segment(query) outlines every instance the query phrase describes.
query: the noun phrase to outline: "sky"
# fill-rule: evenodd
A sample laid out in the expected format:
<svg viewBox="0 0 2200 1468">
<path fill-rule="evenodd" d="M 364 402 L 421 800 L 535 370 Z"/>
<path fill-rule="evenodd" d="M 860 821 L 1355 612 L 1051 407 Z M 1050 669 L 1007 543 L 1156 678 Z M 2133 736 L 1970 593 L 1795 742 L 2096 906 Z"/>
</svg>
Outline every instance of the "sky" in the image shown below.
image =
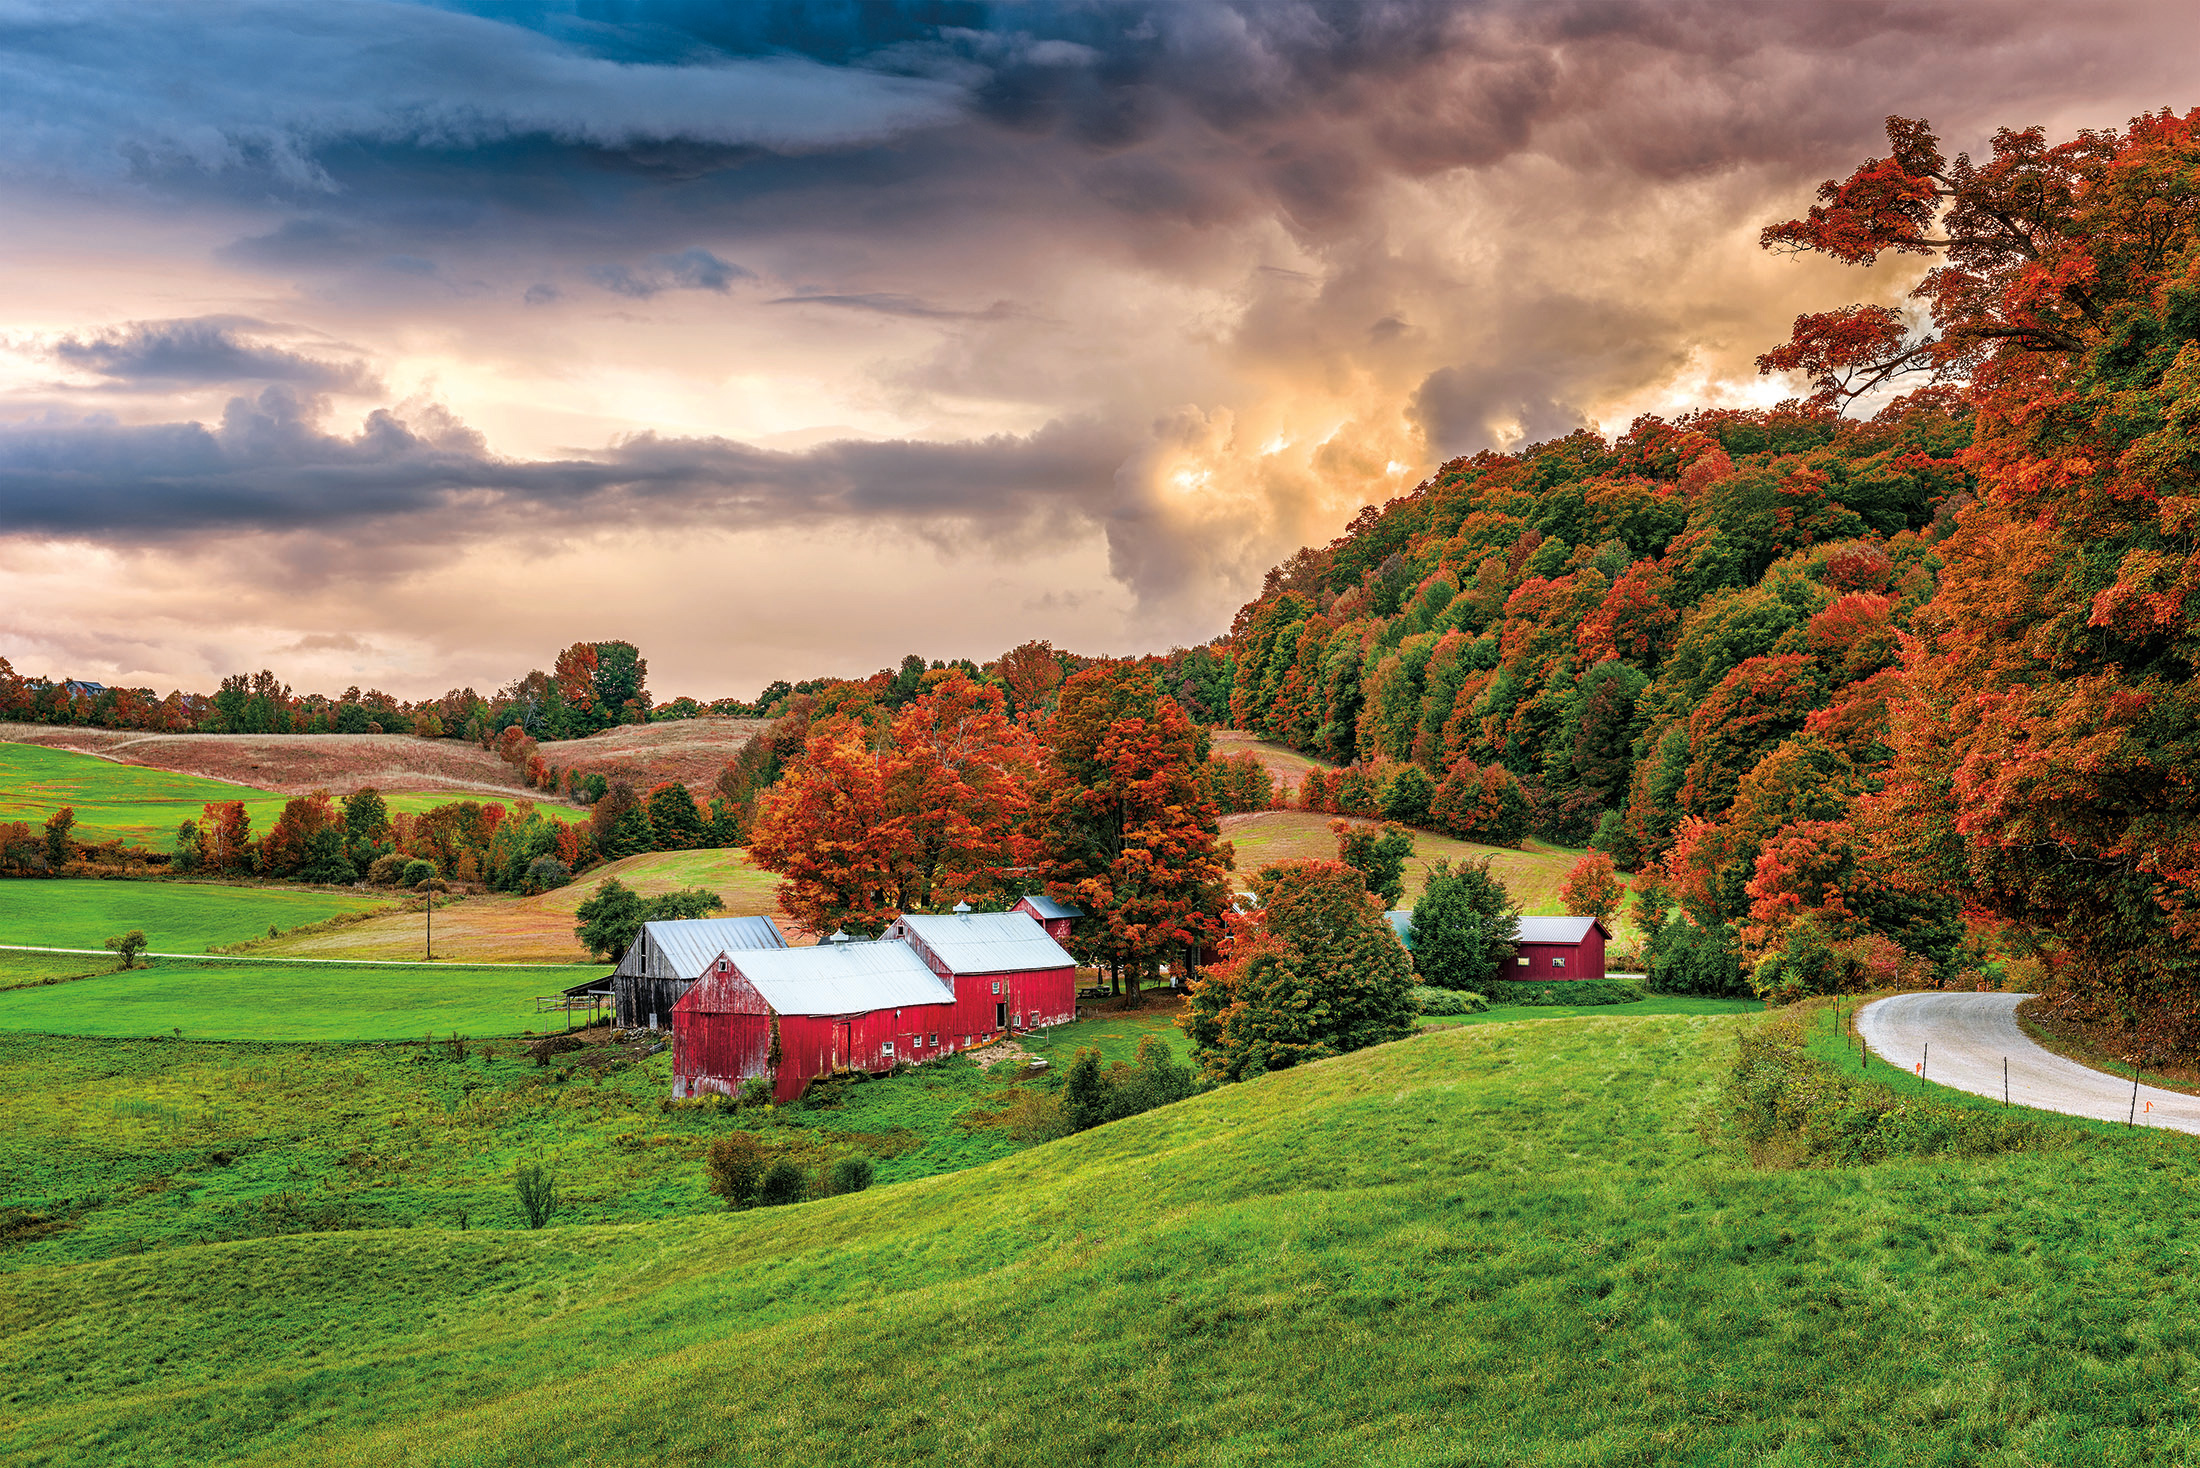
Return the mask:
<svg viewBox="0 0 2200 1468">
<path fill-rule="evenodd" d="M 266 666 L 302 692 L 376 686 L 406 698 L 505 684 L 577 639 L 636 642 L 657 697 L 750 697 L 770 679 L 864 674 L 910 653 L 984 660 L 1033 637 L 1089 654 L 1158 651 L 1218 636 L 1270 566 L 1456 456 L 1703 406 L 1769 404 L 1797 389 L 1752 367 L 1799 312 L 1903 293 L 1916 263 L 1861 270 L 1760 252 L 1756 233 L 1883 146 L 1887 114 L 1928 117 L 1951 151 L 1983 152 L 1998 126 L 2117 127 L 2141 110 L 2193 107 L 2200 11 L 2174 4 L 1437 3 L 1232 0 L 999 4 L 409 3 L 351 0 L 0 4 L 0 652 L 21 672 L 190 691 Z"/>
</svg>

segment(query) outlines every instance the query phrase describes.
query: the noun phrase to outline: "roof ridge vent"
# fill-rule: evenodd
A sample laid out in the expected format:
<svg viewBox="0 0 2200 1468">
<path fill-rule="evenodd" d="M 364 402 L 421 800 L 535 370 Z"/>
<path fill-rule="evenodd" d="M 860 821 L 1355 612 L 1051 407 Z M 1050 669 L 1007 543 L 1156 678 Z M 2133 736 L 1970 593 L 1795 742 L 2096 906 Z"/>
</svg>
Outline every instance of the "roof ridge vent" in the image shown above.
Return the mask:
<svg viewBox="0 0 2200 1468">
<path fill-rule="evenodd" d="M 973 910 L 967 902 L 959 901 L 952 910 L 953 913 L 959 915 L 969 915 Z"/>
<path fill-rule="evenodd" d="M 852 941 L 850 935 L 843 930 L 837 929 L 828 937 L 827 941 L 834 944 L 845 944 Z"/>
</svg>

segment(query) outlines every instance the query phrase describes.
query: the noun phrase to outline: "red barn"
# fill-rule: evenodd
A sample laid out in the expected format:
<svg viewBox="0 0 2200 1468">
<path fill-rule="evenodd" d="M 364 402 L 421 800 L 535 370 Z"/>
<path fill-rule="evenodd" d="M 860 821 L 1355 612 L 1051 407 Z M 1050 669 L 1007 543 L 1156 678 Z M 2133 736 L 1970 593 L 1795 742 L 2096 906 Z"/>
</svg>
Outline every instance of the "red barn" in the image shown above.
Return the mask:
<svg viewBox="0 0 2200 1468">
<path fill-rule="evenodd" d="M 804 948 L 723 952 L 673 1008 L 674 1095 L 733 1094 L 744 1080 L 771 1075 L 780 1101 L 798 1097 L 811 1078 L 842 1069 L 882 1071 L 899 1062 L 922 1062 L 950 1052 L 954 991 L 905 943 L 840 941 Z M 780 1053 L 776 1074 L 771 1063 L 772 1027 L 776 1016 Z"/>
<path fill-rule="evenodd" d="M 1020 898 L 1009 911 L 1026 913 L 1039 923 L 1048 935 L 1058 943 L 1067 943 L 1074 920 L 1085 915 L 1082 909 L 1056 901 L 1044 896 L 1028 896 Z"/>
<path fill-rule="evenodd" d="M 952 986 L 955 998 L 953 1030 L 957 1048 L 981 1042 L 992 1035 L 1066 1023 L 1075 1020 L 1076 965 L 1074 960 L 1028 911 L 975 913 L 959 906 L 956 912 L 943 915 L 904 914 L 888 928 L 886 938 L 906 940 L 935 974 Z"/>
<path fill-rule="evenodd" d="M 1605 947 L 1610 935 L 1595 918 L 1584 916 L 1522 917 L 1518 919 L 1515 966 L 1505 979 L 1524 981 L 1601 979 L 1605 977 Z"/>
</svg>

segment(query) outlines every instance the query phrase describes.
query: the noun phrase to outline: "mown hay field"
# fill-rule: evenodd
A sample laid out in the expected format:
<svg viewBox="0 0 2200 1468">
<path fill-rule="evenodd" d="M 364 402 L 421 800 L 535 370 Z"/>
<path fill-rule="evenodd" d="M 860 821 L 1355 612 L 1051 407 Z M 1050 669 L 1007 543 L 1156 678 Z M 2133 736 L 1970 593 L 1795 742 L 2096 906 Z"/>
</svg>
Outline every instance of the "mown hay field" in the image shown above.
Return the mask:
<svg viewBox="0 0 2200 1468">
<path fill-rule="evenodd" d="M 0 882 L 0 944 L 57 947 L 99 948 L 108 937 L 142 929 L 153 952 L 194 953 L 264 937 L 271 927 L 286 930 L 348 914 L 394 906 L 389 895 L 341 889 L 311 889 L 171 880 L 22 879 Z"/>
<path fill-rule="evenodd" d="M 1565 911 L 1557 893 L 1566 874 L 1584 852 L 1531 840 L 1520 850 L 1471 843 L 1424 830 L 1415 830 L 1415 852 L 1406 865 L 1406 906 L 1413 904 L 1425 885 L 1428 867 L 1434 860 L 1492 859 L 1492 867 L 1525 914 L 1555 914 Z M 1237 883 L 1242 888 L 1259 867 L 1281 861 L 1336 860 L 1336 839 L 1329 827 L 1338 817 L 1294 809 L 1235 814 L 1221 818 L 1221 835 L 1235 847 Z"/>
<path fill-rule="evenodd" d="M 472 1228 L 445 1220 L 194 1244 L 183 1221 L 69 1263 L 64 1242 L 100 1217 L 16 1245 L 0 1359 L 7 1385 L 0 1454 L 34 1464 L 814 1464 L 894 1458 L 970 1463 L 1977 1464 L 2178 1462 L 2200 1448 L 2200 1293 L 2187 1258 L 2200 1146 L 2178 1135 L 2076 1128 L 2054 1149 L 1840 1168 L 1752 1169 L 1720 1132 L 1721 1087 L 1744 1016 L 1675 1015 L 1466 1026 L 1263 1078 L 971 1168 L 790 1208 L 522 1231 L 483 1197 Z M 201 1217 L 224 1167 L 180 1130 L 193 1111 L 267 1104 L 278 1122 L 311 1102 L 272 1055 L 241 1078 L 179 1070 L 134 1115 L 169 1172 L 123 1185 L 171 1221 Z M 420 1121 L 495 1145 L 467 1116 L 462 1063 L 426 1062 L 438 1105 L 410 1105 L 400 1126 L 380 1098 L 344 1118 L 352 1198 L 399 1197 L 435 1173 Z M 101 1081 L 89 1067 L 37 1083 L 91 1117 Z M 650 1191 L 608 1164 L 573 1169 L 589 1198 Z M 609 1103 L 568 1086 L 540 1115 L 583 1125 Z M 310 1192 L 315 1167 L 261 1179 Z M 82 1137 L 42 1145 L 41 1155 L 81 1155 Z"/>
</svg>

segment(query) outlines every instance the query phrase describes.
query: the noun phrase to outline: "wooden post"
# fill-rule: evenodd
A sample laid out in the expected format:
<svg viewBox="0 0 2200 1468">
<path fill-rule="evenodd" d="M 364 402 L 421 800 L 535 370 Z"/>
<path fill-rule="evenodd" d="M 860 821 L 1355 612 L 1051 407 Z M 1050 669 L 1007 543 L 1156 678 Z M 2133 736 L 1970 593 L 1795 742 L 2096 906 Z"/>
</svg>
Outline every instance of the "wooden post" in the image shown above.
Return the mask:
<svg viewBox="0 0 2200 1468">
<path fill-rule="evenodd" d="M 2130 1109 L 2130 1113 L 2127 1117 L 2127 1126 L 2135 1126 L 2136 1109 L 2140 1084 L 2140 1071 L 2138 1065 L 2134 1062 L 2134 1082 Z"/>
<path fill-rule="evenodd" d="M 2008 1062 L 2006 1055 L 2004 1061 L 2005 1105 L 2005 1109 L 2009 1106 L 2010 1102 Z"/>
<path fill-rule="evenodd" d="M 1922 1054 L 1918 1073 L 1921 1081 L 1924 1079 L 1929 1061 L 1929 1041 L 1925 1046 Z"/>
</svg>

